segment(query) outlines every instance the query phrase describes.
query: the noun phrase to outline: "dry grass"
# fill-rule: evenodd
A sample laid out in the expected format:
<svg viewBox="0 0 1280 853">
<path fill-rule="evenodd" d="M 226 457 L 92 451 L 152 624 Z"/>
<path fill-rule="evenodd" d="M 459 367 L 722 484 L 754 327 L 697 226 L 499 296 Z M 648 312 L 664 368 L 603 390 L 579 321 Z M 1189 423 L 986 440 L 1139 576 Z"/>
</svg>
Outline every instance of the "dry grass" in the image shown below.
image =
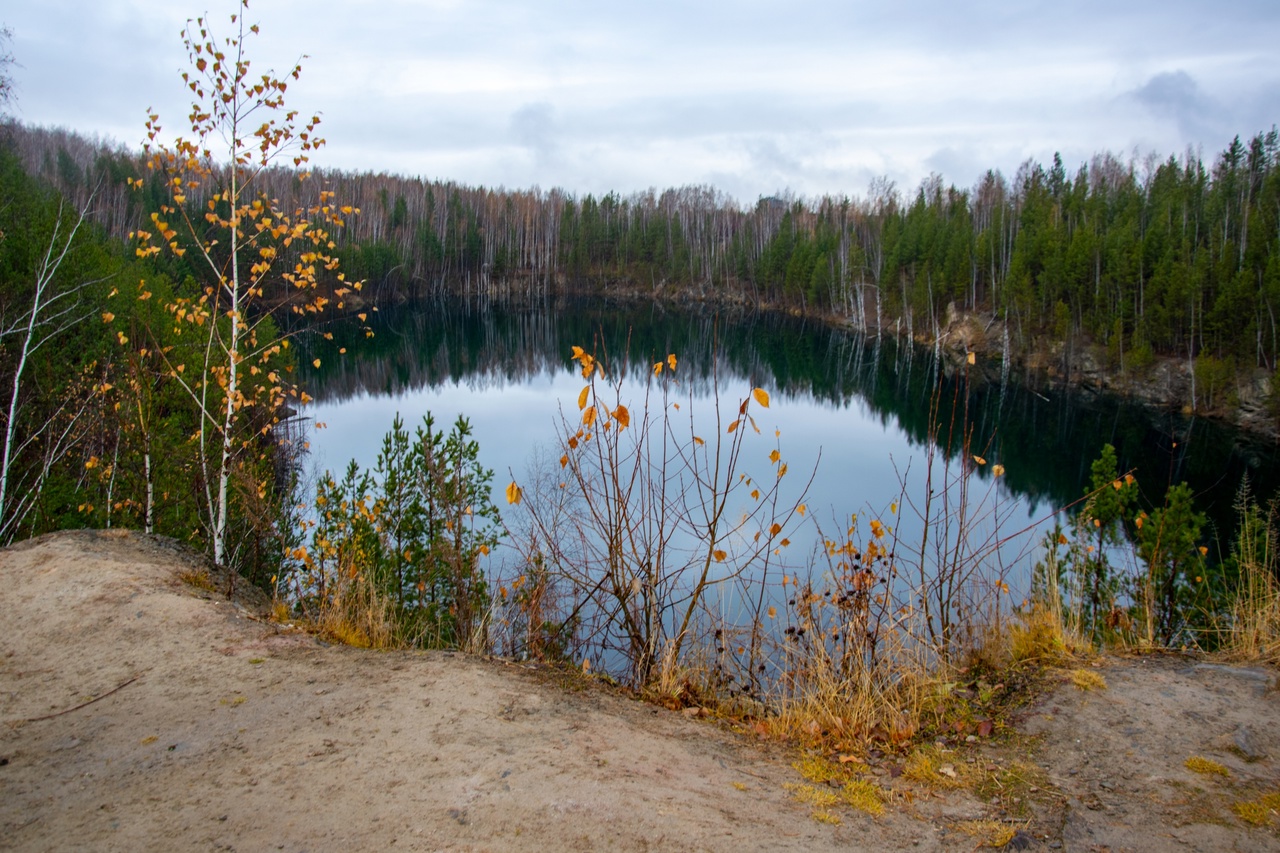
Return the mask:
<svg viewBox="0 0 1280 853">
<path fill-rule="evenodd" d="M 1104 690 L 1108 687 L 1105 677 L 1100 673 L 1092 670 L 1082 669 L 1074 669 L 1067 674 L 1070 682 L 1082 691 Z"/>
<path fill-rule="evenodd" d="M 1246 561 L 1243 567 L 1240 591 L 1232 604 L 1230 625 L 1223 647 L 1224 655 L 1230 659 L 1268 662 L 1280 666 L 1280 586 L 1266 569 L 1253 561 Z"/>
<path fill-rule="evenodd" d="M 820 785 L 834 782 L 844 784 L 853 780 L 859 769 L 865 769 L 865 765 L 858 763 L 844 763 L 834 762 L 815 755 L 808 755 L 792 764 L 793 768 L 807 781 Z"/>
<path fill-rule="evenodd" d="M 212 579 L 207 571 L 202 568 L 189 568 L 181 570 L 178 576 L 180 580 L 190 586 L 209 592 L 215 592 L 216 589 Z"/>
<path fill-rule="evenodd" d="M 1184 766 L 1188 769 L 1196 773 L 1203 775 L 1217 775 L 1229 778 L 1230 774 L 1226 767 L 1220 763 L 1200 756 L 1191 756 L 1184 762 Z"/>
<path fill-rule="evenodd" d="M 888 793 L 881 787 L 872 781 L 863 779 L 858 779 L 847 782 L 841 792 L 841 801 L 850 807 L 877 817 L 884 813 Z"/>
<path fill-rule="evenodd" d="M 840 798 L 834 790 L 827 787 L 819 787 L 812 785 L 793 783 L 786 783 L 783 788 L 790 792 L 797 801 L 821 809 L 828 809 L 840 803 Z"/>
<path fill-rule="evenodd" d="M 1280 791 L 1275 793 L 1267 794 L 1253 800 L 1238 802 L 1232 805 L 1232 811 L 1244 821 L 1255 826 L 1265 826 L 1272 822 L 1280 813 Z"/>
<path fill-rule="evenodd" d="M 875 816 L 883 814 L 887 793 L 873 782 L 856 778 L 858 769 L 866 769 L 866 765 L 850 762 L 846 763 L 830 761 L 819 756 L 809 755 L 793 763 L 793 768 L 812 785 L 793 785 L 788 788 L 799 800 L 827 809 L 837 804 L 842 804 Z M 820 820 L 819 814 L 815 813 L 814 818 Z"/>
<path fill-rule="evenodd" d="M 673 710 L 692 708 L 720 709 L 727 699 L 714 685 L 714 669 L 697 648 L 685 652 L 688 656 L 684 662 L 677 660 L 673 652 L 674 647 L 669 644 L 660 655 L 650 682 L 642 687 L 640 693 L 645 700 Z M 725 707 L 725 713 L 732 716 L 732 708 Z"/>
<path fill-rule="evenodd" d="M 793 767 L 809 784 L 790 783 L 784 787 L 799 801 L 815 807 L 814 820 L 823 820 L 822 815 L 838 817 L 831 809 L 839 804 L 875 816 L 883 815 L 890 794 L 874 781 L 857 778 L 859 772 L 868 768 L 859 762 L 845 762 L 831 761 L 816 755 L 809 755 L 793 763 Z"/>
<path fill-rule="evenodd" d="M 1047 774 L 1044 769 L 1032 763 L 1015 760 L 1010 762 L 987 766 L 979 774 L 973 785 L 973 791 L 980 799 L 988 801 L 997 797 L 1008 806 L 1013 806 L 1017 800 L 1017 807 L 1013 810 L 1019 812 L 1025 811 L 1028 798 L 1049 786 Z"/>
<path fill-rule="evenodd" d="M 1060 610 L 1045 603 L 1035 602 L 1021 611 L 1008 624 L 1004 633 L 991 638 L 987 645 L 1004 649 L 1008 665 L 1030 664 L 1044 666 L 1060 665 L 1085 651 L 1089 645 L 1085 639 L 1069 627 L 1062 617 Z"/>
<path fill-rule="evenodd" d="M 909 754 L 905 763 L 903 774 L 906 778 L 929 787 L 941 789 L 955 789 L 971 787 L 979 781 L 979 774 L 972 766 L 960 760 L 954 751 L 947 750 L 934 744 L 918 746 Z"/>
<path fill-rule="evenodd" d="M 1017 827 L 995 820 L 970 820 L 961 822 L 955 826 L 962 832 L 976 839 L 979 847 L 1001 848 L 1009 844 L 1016 835 Z"/>
<path fill-rule="evenodd" d="M 390 600 L 379 592 L 374 584 L 359 573 L 341 571 L 333 583 L 333 590 L 319 603 L 319 608 L 298 621 L 306 628 L 324 635 L 334 641 L 355 647 L 373 649 L 394 649 L 410 647 L 413 643 L 404 635 L 397 620 Z"/>
</svg>

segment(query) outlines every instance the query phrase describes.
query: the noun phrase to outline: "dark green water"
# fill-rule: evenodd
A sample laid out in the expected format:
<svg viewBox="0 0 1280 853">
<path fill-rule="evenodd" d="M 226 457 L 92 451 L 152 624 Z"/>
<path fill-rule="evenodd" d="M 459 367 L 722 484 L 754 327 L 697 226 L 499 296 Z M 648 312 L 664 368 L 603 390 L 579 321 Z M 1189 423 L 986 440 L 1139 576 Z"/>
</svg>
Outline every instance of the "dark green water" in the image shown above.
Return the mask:
<svg viewBox="0 0 1280 853">
<path fill-rule="evenodd" d="M 793 468 L 808 470 L 822 457 L 809 504 L 843 513 L 884 507 L 896 497 L 905 471 L 919 472 L 922 449 L 934 441 L 954 460 L 961 452 L 958 434 L 963 423 L 971 428 L 971 449 L 990 463 L 977 471 L 984 478 L 997 462 L 1006 468 L 998 489 L 1002 501 L 1018 505 L 1010 520 L 1017 528 L 1079 499 L 1088 481 L 1089 466 L 1105 442 L 1115 445 L 1122 469 L 1136 472 L 1147 505 L 1158 504 L 1169 482 L 1189 481 L 1220 539 L 1228 538 L 1234 523 L 1232 504 L 1242 476 L 1249 474 L 1256 497 L 1266 500 L 1280 482 L 1280 463 L 1275 448 L 1212 423 L 1111 399 L 1059 391 L 1035 391 L 995 379 L 947 375 L 930 353 L 887 339 L 871 339 L 786 316 L 730 314 L 647 305 L 568 300 L 522 308 L 495 305 L 429 304 L 374 314 L 375 338 L 336 327 L 333 342 L 315 341 L 322 367 L 306 379 L 317 401 L 311 414 L 328 425 L 314 440 L 316 460 L 335 470 L 354 457 L 368 466 L 396 410 L 412 425 L 429 409 L 444 421 L 465 413 L 476 426 L 485 463 L 498 472 L 496 480 L 519 479 L 535 446 L 551 444 L 559 405 L 571 405 L 581 384 L 568 358 L 574 345 L 604 353 L 609 365 L 643 378 L 655 360 L 676 352 L 684 387 L 708 398 L 718 369 L 721 399 L 739 400 L 749 387 L 764 387 L 775 397 L 768 426 L 780 429 L 783 452 L 794 459 Z"/>
</svg>

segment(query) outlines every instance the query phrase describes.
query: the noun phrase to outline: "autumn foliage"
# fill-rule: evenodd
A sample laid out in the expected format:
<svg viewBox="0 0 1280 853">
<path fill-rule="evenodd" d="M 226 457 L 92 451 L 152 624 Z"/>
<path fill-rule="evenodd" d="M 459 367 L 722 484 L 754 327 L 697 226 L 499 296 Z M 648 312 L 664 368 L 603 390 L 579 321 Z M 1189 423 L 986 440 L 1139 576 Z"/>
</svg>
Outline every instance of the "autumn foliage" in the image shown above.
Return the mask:
<svg viewBox="0 0 1280 853">
<path fill-rule="evenodd" d="M 142 355 L 157 357 L 167 378 L 185 391 L 202 416 L 194 438 L 200 462 L 205 528 L 215 562 L 231 560 L 227 531 L 234 497 L 229 490 L 235 471 L 252 458 L 261 441 L 278 422 L 288 401 L 306 402 L 307 396 L 290 381 L 289 341 L 268 313 L 285 305 L 302 317 L 316 315 L 360 289 L 359 283 L 347 284 L 338 269 L 333 231 L 357 211 L 339 204 L 331 192 L 320 187 L 309 204 L 286 209 L 258 188 L 265 171 L 280 167 L 299 171 L 324 140 L 317 135 L 318 115 L 304 121 L 284 104 L 289 82 L 300 77 L 300 63 L 284 75 L 254 72 L 245 41 L 259 31 L 242 17 L 248 3 L 241 3 L 241 14 L 231 15 L 232 36 L 216 37 L 205 17 L 189 22 L 183 34 L 190 67 L 181 76 L 193 96 L 188 135 L 164 142 L 159 115 L 152 113 L 147 120 L 146 162 L 149 170 L 162 178 L 168 199 L 150 217 L 150 226 L 133 233 L 140 259 L 167 253 L 184 261 L 197 283 L 193 291 L 175 294 L 165 306 L 174 336 L 195 340 L 196 346 L 139 347 Z M 136 299 L 150 298 L 145 281 L 137 286 Z M 296 180 L 306 183 L 307 172 L 295 171 Z M 120 345 L 132 345 L 122 331 Z M 141 190 L 144 178 L 132 181 Z"/>
</svg>

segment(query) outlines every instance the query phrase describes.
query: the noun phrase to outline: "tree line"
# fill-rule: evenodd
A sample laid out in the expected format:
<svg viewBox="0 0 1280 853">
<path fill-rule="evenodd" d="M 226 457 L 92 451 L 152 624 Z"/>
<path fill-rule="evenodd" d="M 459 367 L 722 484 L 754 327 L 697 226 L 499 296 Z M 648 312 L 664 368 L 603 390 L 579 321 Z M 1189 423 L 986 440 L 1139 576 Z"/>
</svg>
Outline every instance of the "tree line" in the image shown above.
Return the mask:
<svg viewBox="0 0 1280 853">
<path fill-rule="evenodd" d="M 394 175 L 317 170 L 312 177 L 364 212 L 333 231 L 349 277 L 368 280 L 373 297 L 422 297 L 460 288 L 535 295 L 590 282 L 593 287 L 739 296 L 840 315 L 865 328 L 892 322 L 929 335 L 944 323 L 948 306 L 994 314 L 1008 322 L 1017 341 L 1089 339 L 1105 347 L 1114 365 L 1143 367 L 1156 355 L 1214 359 L 1233 369 L 1275 369 L 1280 349 L 1280 170 L 1280 136 L 1275 128 L 1246 139 L 1237 137 L 1208 163 L 1199 155 L 1123 159 L 1102 152 L 1070 173 L 1058 155 L 1048 167 L 1028 159 L 1011 178 L 990 169 L 969 189 L 931 175 L 911 194 L 880 178 L 863 197 L 763 198 L 748 208 L 708 186 L 597 196 L 556 190 L 506 190 Z M 97 220 L 114 236 L 124 236 L 162 200 L 163 188 L 151 180 L 142 194 L 127 192 L 127 178 L 139 172 L 137 154 L 62 131 L 16 127 L 15 144 L 26 166 L 76 202 L 97 189 Z M 268 196 L 289 200 L 297 192 L 297 175 L 280 167 L 260 177 Z"/>
</svg>

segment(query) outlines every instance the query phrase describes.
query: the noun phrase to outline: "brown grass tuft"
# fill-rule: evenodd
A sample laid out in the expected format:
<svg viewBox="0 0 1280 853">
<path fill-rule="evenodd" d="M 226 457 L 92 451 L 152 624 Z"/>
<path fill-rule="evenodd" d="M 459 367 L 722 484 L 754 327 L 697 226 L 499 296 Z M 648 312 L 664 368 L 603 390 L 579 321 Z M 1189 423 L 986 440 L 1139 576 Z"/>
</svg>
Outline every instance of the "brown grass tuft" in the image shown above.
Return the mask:
<svg viewBox="0 0 1280 853">
<path fill-rule="evenodd" d="M 207 570 L 200 568 L 189 568 L 181 571 L 178 576 L 180 580 L 190 586 L 209 592 L 215 592 L 216 588 Z"/>
<path fill-rule="evenodd" d="M 1108 687 L 1105 677 L 1100 673 L 1092 670 L 1080 669 L 1075 669 L 1068 674 L 1069 680 L 1079 689 L 1083 691 L 1104 690 Z"/>
<path fill-rule="evenodd" d="M 1005 847 L 1016 836 L 1017 828 L 1011 825 L 995 820 L 971 820 L 960 822 L 955 828 L 978 840 L 979 846 L 998 848 Z"/>
</svg>

